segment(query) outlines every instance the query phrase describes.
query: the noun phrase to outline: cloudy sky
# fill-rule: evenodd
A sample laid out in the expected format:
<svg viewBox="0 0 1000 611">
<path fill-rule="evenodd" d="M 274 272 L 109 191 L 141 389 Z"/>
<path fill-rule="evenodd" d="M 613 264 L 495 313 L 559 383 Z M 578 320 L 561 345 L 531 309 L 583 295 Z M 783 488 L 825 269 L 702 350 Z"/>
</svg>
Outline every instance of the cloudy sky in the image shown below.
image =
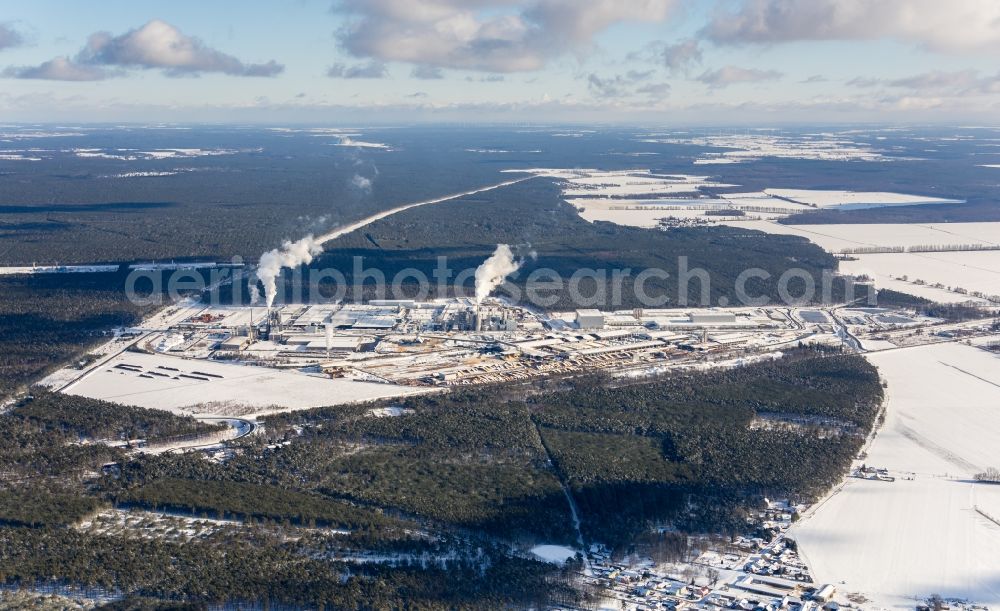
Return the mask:
<svg viewBox="0 0 1000 611">
<path fill-rule="evenodd" d="M 877 121 L 881 122 L 1000 123 L 1000 0 L 400 0 L 174 1 L 166 2 L 47 0 L 0 0 L 0 121 L 230 121 L 241 122 L 580 121 L 721 124 Z"/>
</svg>

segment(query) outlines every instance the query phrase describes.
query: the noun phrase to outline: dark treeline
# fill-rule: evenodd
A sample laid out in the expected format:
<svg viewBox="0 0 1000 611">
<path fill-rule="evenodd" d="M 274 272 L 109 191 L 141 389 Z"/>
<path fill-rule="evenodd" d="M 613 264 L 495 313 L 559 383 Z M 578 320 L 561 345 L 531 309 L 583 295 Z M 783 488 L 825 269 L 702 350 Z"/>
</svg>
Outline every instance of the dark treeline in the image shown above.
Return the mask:
<svg viewBox="0 0 1000 611">
<path fill-rule="evenodd" d="M 932 204 L 898 205 L 846 210 L 821 210 L 797 213 L 779 220 L 781 224 L 795 225 L 804 224 L 877 224 L 971 222 L 1000 222 L 1000 209 L 993 194 L 984 194 L 984 196 L 973 198 L 967 203 L 955 204 Z"/>
<path fill-rule="evenodd" d="M 835 258 L 805 239 L 726 227 L 702 228 L 677 228 L 666 231 L 626 227 L 604 222 L 588 223 L 569 205 L 562 201 L 558 185 L 546 179 L 534 179 L 505 188 L 432 206 L 413 209 L 375 223 L 326 245 L 328 251 L 311 264 L 311 269 L 335 269 L 344 274 L 347 282 L 345 297 L 354 299 L 354 257 L 363 257 L 364 267 L 384 276 L 389 283 L 403 269 L 414 268 L 426 274 L 433 295 L 438 293 L 438 283 L 433 274 L 440 256 L 445 256 L 453 276 L 445 281 L 449 293 L 453 279 L 464 270 L 473 270 L 501 243 L 509 243 L 526 263 L 511 280 L 524 298 L 524 282 L 534 269 L 551 268 L 567 283 L 578 270 L 597 270 L 598 278 L 581 276 L 579 291 L 584 299 L 595 299 L 592 305 L 573 300 L 567 288 L 540 291 L 543 298 L 555 297 L 549 308 L 560 309 L 589 306 L 611 309 L 643 306 L 634 286 L 637 274 L 652 267 L 668 272 L 669 278 L 649 277 L 643 288 L 651 298 L 679 302 L 682 267 L 705 270 L 710 276 L 707 305 L 716 305 L 723 296 L 730 303 L 738 303 L 735 278 L 747 268 L 759 267 L 771 274 L 770 279 L 751 278 L 746 284 L 747 294 L 777 300 L 778 277 L 789 268 L 798 268 L 813 276 L 819 287 L 823 270 L 836 270 Z M 690 305 L 701 305 L 701 282 L 695 279 L 685 283 Z M 409 278 L 401 285 L 404 295 L 417 295 L 420 287 Z M 378 297 L 371 281 L 363 279 L 362 298 Z M 804 284 L 800 278 L 789 283 L 791 294 L 800 295 Z M 630 270 L 616 292 L 613 272 Z M 324 295 L 336 295 L 336 288 L 329 282 L 323 282 Z M 465 275 L 464 294 L 470 294 L 473 280 Z M 834 286 L 833 299 L 842 294 L 843 286 L 839 280 Z"/>
<path fill-rule="evenodd" d="M 136 324 L 151 309 L 131 303 L 124 294 L 124 273 L 74 273 L 0 276 L 0 358 L 0 396 L 11 392 L 64 364 L 69 359 L 81 356 L 87 348 L 107 339 L 111 329 L 116 326 Z"/>
<path fill-rule="evenodd" d="M 179 416 L 163 410 L 142 408 L 89 398 L 46 391 L 40 388 L 34 388 L 30 397 L 19 402 L 9 416 L 22 421 L 28 426 L 38 427 L 39 432 L 71 435 L 83 440 L 125 440 L 144 439 L 148 441 L 156 441 L 180 436 L 207 433 L 219 430 L 225 426 L 200 422 L 189 416 Z"/>
<path fill-rule="evenodd" d="M 601 377 L 549 383 L 547 388 L 499 387 L 465 390 L 441 396 L 406 399 L 415 414 L 381 419 L 350 416 L 331 408 L 274 417 L 267 424 L 276 435 L 294 425 L 307 425 L 300 445 L 367 445 L 366 449 L 336 461 L 336 476 L 323 485 L 327 491 L 445 521 L 473 524 L 469 512 L 484 512 L 479 527 L 497 525 L 496 511 L 520 515 L 522 497 L 503 498 L 523 488 L 495 489 L 497 475 L 484 474 L 480 486 L 471 475 L 485 462 L 494 463 L 494 474 L 521 455 L 535 465 L 545 450 L 555 459 L 559 476 L 570 483 L 582 506 L 587 536 L 606 542 L 625 542 L 655 520 L 681 519 L 691 529 L 711 529 L 738 524 L 739 508 L 768 493 L 815 497 L 840 478 L 877 415 L 882 391 L 876 371 L 861 358 L 821 350 L 803 349 L 777 361 L 706 373 L 675 374 L 658 380 L 627 385 L 613 384 Z M 770 427 L 753 425 L 760 412 L 796 420 L 813 418 L 827 426 Z M 725 510 L 690 516 L 679 513 L 686 500 L 718 497 Z M 544 484 L 533 502 L 538 513 L 551 506 L 554 517 L 563 516 L 553 484 Z M 527 528 L 538 536 L 554 537 L 559 531 L 544 528 L 544 520 Z M 502 496 L 483 506 L 475 503 L 485 488 Z M 533 481 L 543 483 L 547 474 L 543 464 Z M 462 509 L 457 513 L 448 510 L 456 501 Z M 509 537 L 510 530 L 491 531 Z M 530 428 L 537 426 L 541 439 Z"/>
<path fill-rule="evenodd" d="M 158 510 L 177 511 L 223 519 L 287 520 L 298 525 L 320 526 L 351 529 L 366 529 L 387 528 L 395 522 L 381 516 L 378 512 L 317 495 L 267 485 L 242 482 L 163 478 L 155 480 L 146 485 L 130 489 L 123 495 L 111 497 L 120 504 Z"/>
<path fill-rule="evenodd" d="M 215 425 L 202 424 L 188 417 L 180 417 L 167 413 L 34 389 L 34 394 L 20 400 L 8 411 L 0 415 L 0 435 L 5 441 L 0 448 L 0 523 L 34 526 L 70 524 L 105 503 L 94 495 L 86 481 L 106 463 L 123 459 L 123 451 L 94 441 L 100 440 L 141 437 L 151 439 L 215 430 Z"/>
<path fill-rule="evenodd" d="M 576 600 L 578 595 L 565 583 L 565 577 L 551 565 L 507 556 L 502 549 L 483 546 L 481 556 L 470 561 L 456 560 L 443 568 L 418 566 L 403 562 L 391 565 L 369 564 L 346 564 L 315 557 L 298 543 L 254 536 L 252 531 L 226 530 L 210 539 L 179 544 L 136 538 L 107 537 L 65 529 L 21 529 L 0 527 L 0 571 L 9 583 L 28 585 L 57 578 L 63 582 L 108 588 L 131 597 L 194 602 L 251 602 L 311 608 L 348 609 L 412 608 L 417 609 L 489 609 Z"/>
<path fill-rule="evenodd" d="M 706 373 L 673 375 L 655 382 L 609 388 L 605 381 L 576 381 L 570 390 L 531 397 L 529 404 L 562 476 L 571 484 L 582 510 L 585 535 L 613 544 L 625 544 L 653 521 L 673 519 L 693 530 L 735 529 L 742 523 L 745 510 L 766 493 L 808 497 L 819 495 L 840 478 L 859 448 L 863 438 L 854 431 L 867 431 L 873 424 L 883 394 L 876 371 L 861 358 L 805 349 L 778 361 Z M 817 428 L 751 427 L 758 412 L 790 416 L 810 416 L 845 424 L 838 436 Z M 680 509 L 693 501 L 700 509 L 686 514 Z"/>
<path fill-rule="evenodd" d="M 1000 317 L 1000 309 L 992 309 L 966 305 L 958 303 L 939 303 L 917 296 L 888 289 L 879 289 L 877 293 L 877 304 L 882 307 L 895 307 L 911 309 L 919 314 L 931 317 L 940 318 L 952 322 L 956 322 L 994 317 Z"/>
</svg>

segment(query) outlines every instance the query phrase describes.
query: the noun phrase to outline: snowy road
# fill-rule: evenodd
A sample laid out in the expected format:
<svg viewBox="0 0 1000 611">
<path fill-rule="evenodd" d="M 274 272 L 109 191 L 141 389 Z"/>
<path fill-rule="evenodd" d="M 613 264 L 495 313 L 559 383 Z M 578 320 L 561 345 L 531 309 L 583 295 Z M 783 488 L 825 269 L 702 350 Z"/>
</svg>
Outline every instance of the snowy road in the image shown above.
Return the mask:
<svg viewBox="0 0 1000 611">
<path fill-rule="evenodd" d="M 440 203 L 462 197 L 489 191 L 519 183 L 536 177 L 528 176 L 472 190 L 423 201 L 406 204 L 389 210 L 383 211 L 350 224 L 339 227 L 317 238 L 319 245 L 328 242 L 366 226 L 374 222 L 404 211 L 410 209 L 422 206 Z"/>
</svg>

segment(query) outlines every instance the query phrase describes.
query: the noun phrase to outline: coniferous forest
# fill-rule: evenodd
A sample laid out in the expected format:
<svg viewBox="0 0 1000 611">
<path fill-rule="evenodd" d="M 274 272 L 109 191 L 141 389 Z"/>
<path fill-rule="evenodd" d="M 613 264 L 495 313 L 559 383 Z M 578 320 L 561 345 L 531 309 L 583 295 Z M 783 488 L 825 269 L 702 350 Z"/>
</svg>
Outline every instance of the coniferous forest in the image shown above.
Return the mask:
<svg viewBox="0 0 1000 611">
<path fill-rule="evenodd" d="M 236 442 L 237 452 L 224 464 L 196 454 L 137 455 L 86 440 L 136 434 L 152 437 L 191 431 L 197 424 L 182 418 L 51 393 L 37 393 L 0 417 L 6 438 L 17 440 L 0 455 L 5 490 L 0 498 L 0 573 L 8 585 L 48 583 L 103 588 L 124 599 L 206 603 L 255 601 L 334 608 L 489 608 L 563 602 L 586 605 L 589 593 L 571 587 L 572 562 L 563 568 L 534 560 L 522 550 L 539 543 L 575 545 L 578 536 L 625 551 L 659 525 L 687 532 L 734 533 L 766 494 L 812 499 L 840 478 L 878 416 L 882 390 L 876 371 L 861 358 L 826 349 L 799 348 L 778 359 L 737 368 L 633 380 L 597 376 L 475 388 L 378 404 L 314 409 L 267 418 L 264 434 Z M 149 524 L 113 530 L 99 517 L 114 512 L 140 512 Z M 163 526 L 162 520 L 207 520 L 212 532 L 185 536 L 183 525 Z M 405 415 L 377 419 L 368 412 L 379 404 L 406 407 Z M 582 530 L 575 532 L 563 486 L 578 505 Z"/>
</svg>

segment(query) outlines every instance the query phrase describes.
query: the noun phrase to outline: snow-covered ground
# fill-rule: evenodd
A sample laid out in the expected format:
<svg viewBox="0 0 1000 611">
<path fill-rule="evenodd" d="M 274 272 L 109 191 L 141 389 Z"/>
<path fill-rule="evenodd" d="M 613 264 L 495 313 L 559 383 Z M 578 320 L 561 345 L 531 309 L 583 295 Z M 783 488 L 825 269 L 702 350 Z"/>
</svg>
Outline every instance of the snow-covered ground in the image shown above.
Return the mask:
<svg viewBox="0 0 1000 611">
<path fill-rule="evenodd" d="M 173 148 L 156 149 L 147 151 L 140 151 L 133 149 L 110 149 L 88 148 L 76 148 L 68 151 L 81 158 L 96 158 L 126 161 L 174 159 L 214 156 L 233 155 L 243 151 L 228 149 Z"/>
<path fill-rule="evenodd" d="M 41 161 L 41 158 L 36 156 L 30 156 L 19 153 L 4 151 L 0 151 L 0 160 L 5 161 Z"/>
<path fill-rule="evenodd" d="M 989 246 L 1000 246 L 1000 223 L 994 222 L 903 224 L 855 224 L 787 225 L 766 221 L 727 221 L 728 225 L 759 230 L 770 233 L 802 236 L 831 252 L 868 247 L 899 247 L 964 245 Z"/>
<path fill-rule="evenodd" d="M 0 267 L 0 276 L 5 275 L 35 274 L 46 273 L 83 273 L 108 272 L 117 270 L 119 266 L 115 265 L 75 265 L 71 266 L 22 266 Z"/>
<path fill-rule="evenodd" d="M 765 189 L 765 194 L 820 208 L 863 205 L 882 206 L 933 203 L 960 203 L 961 200 L 887 192 L 862 192 L 838 190 L 778 189 Z"/>
<path fill-rule="evenodd" d="M 839 589 L 865 594 L 872 602 L 864 608 L 914 608 L 914 598 L 933 594 L 962 597 L 993 606 L 1000 605 L 1000 527 L 976 512 L 975 507 L 993 516 L 1000 516 L 1000 486 L 973 482 L 972 476 L 990 466 L 1000 466 L 1000 356 L 954 342 L 876 353 L 868 356 L 888 382 L 887 420 L 870 447 L 865 461 L 869 466 L 888 468 L 895 482 L 852 479 L 791 530 L 819 582 L 844 583 Z"/>
<path fill-rule="evenodd" d="M 539 545 L 534 547 L 530 550 L 532 554 L 541 560 L 547 562 L 561 564 L 575 556 L 576 551 L 568 547 L 556 545 Z"/>
<path fill-rule="evenodd" d="M 391 150 L 391 148 L 388 144 L 357 140 L 345 135 L 340 137 L 340 141 L 331 144 L 337 146 L 363 148 L 374 149 Z"/>
<path fill-rule="evenodd" d="M 124 352 L 65 389 L 66 393 L 133 405 L 201 416 L 256 416 L 274 412 L 350 403 L 413 394 L 427 391 L 420 388 L 358 381 L 303 374 L 296 371 L 180 358 L 167 355 Z"/>
<path fill-rule="evenodd" d="M 693 161 L 694 165 L 706 165 L 740 163 L 765 158 L 780 158 L 849 161 L 888 161 L 887 157 L 867 144 L 854 141 L 843 134 L 811 134 L 789 135 L 756 132 L 752 133 L 700 135 L 694 136 L 682 134 L 651 134 L 638 141 L 650 143 L 682 144 L 725 149 L 730 149 L 720 152 L 707 152 Z"/>
<path fill-rule="evenodd" d="M 909 280 L 901 290 L 912 294 L 920 287 L 913 282 L 918 279 L 931 286 L 938 284 L 953 290 L 957 287 L 970 292 L 978 292 L 988 295 L 1000 295 L 1000 251 L 906 253 L 853 255 L 857 260 L 840 262 L 841 271 L 854 274 L 864 273 L 874 278 L 877 286 L 884 287 L 887 279 L 898 279 L 906 276 Z M 962 301 L 962 295 L 956 295 L 956 301 Z"/>
<path fill-rule="evenodd" d="M 799 189 L 768 189 L 758 192 L 731 193 L 713 196 L 702 189 L 725 186 L 706 176 L 655 174 L 645 170 L 604 171 L 536 168 L 524 172 L 565 180 L 564 194 L 585 220 L 648 228 L 658 227 L 666 218 L 675 224 L 722 224 L 777 234 L 801 236 L 834 253 L 873 249 L 1000 248 L 1000 222 L 905 224 L 784 225 L 774 221 L 797 211 L 854 204 L 887 205 L 952 202 L 956 200 L 888 192 L 823 191 Z M 985 301 L 967 293 L 977 293 L 987 296 L 1000 295 L 1000 250 L 972 250 L 949 252 L 914 252 L 883 254 L 853 254 L 854 260 L 841 262 L 840 271 L 873 277 L 877 287 L 897 290 L 940 302 Z M 705 212 L 739 209 L 743 215 L 717 216 Z"/>
</svg>

